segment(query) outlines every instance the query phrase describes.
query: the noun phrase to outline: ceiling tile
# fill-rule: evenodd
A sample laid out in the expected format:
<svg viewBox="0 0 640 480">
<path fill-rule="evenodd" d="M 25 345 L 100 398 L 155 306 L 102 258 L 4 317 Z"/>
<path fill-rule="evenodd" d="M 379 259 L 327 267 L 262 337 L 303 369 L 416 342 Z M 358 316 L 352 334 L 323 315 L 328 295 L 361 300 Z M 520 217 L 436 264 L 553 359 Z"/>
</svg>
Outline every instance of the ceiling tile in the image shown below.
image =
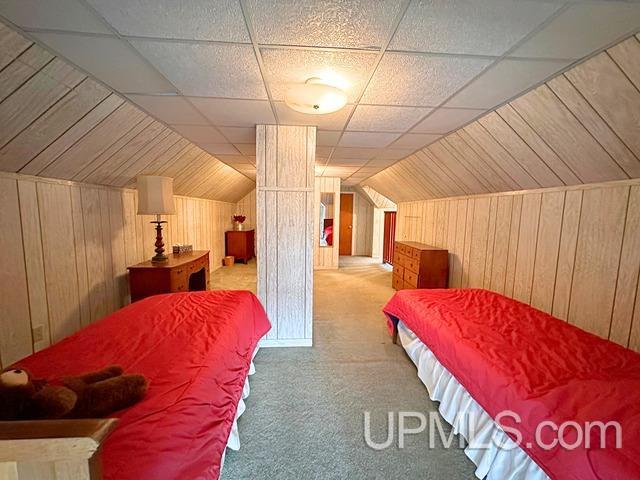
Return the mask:
<svg viewBox="0 0 640 480">
<path fill-rule="evenodd" d="M 249 100 L 225 99 L 198 97 L 189 97 L 190 102 L 215 125 L 249 127 L 253 127 L 257 124 L 274 124 L 275 120 L 269 101 Z"/>
<path fill-rule="evenodd" d="M 127 95 L 128 98 L 157 119 L 169 124 L 202 125 L 208 125 L 207 120 L 188 102 L 182 96 L 166 96 L 158 95 L 154 96 L 144 95 Z"/>
<path fill-rule="evenodd" d="M 197 144 L 226 143 L 225 138 L 214 128 L 210 126 L 188 125 L 172 125 L 170 127 L 188 139 Z"/>
<path fill-rule="evenodd" d="M 344 132 L 339 144 L 340 146 L 349 147 L 385 147 L 399 137 L 400 133 L 359 132 Z"/>
<path fill-rule="evenodd" d="M 234 144 L 234 145 L 238 151 L 239 150 L 243 155 L 251 155 L 255 156 L 256 154 L 256 145 L 254 144 Z"/>
<path fill-rule="evenodd" d="M 71 31 L 88 33 L 109 34 L 113 33 L 103 21 L 81 2 L 77 0 L 58 0 L 54 1 L 32 0 L 3 0 L 0 4 L 0 13 L 13 23 L 25 29 L 46 29 Z"/>
<path fill-rule="evenodd" d="M 332 158 L 339 159 L 368 159 L 373 158 L 376 154 L 380 152 L 380 149 L 374 148 L 356 148 L 340 147 L 336 147 L 332 156 Z"/>
<path fill-rule="evenodd" d="M 348 130 L 390 132 L 403 132 L 407 130 L 432 110 L 428 108 L 387 106 L 358 105 L 347 127 Z"/>
<path fill-rule="evenodd" d="M 250 45 L 189 43 L 137 40 L 133 40 L 132 44 L 186 96 L 206 96 L 253 99 L 267 99 L 266 94 L 253 49 Z"/>
<path fill-rule="evenodd" d="M 543 81 L 568 65 L 567 61 L 549 60 L 530 61 L 524 60 L 504 59 L 489 69 L 449 100 L 444 106 L 489 109 L 523 92 L 529 88 Z"/>
<path fill-rule="evenodd" d="M 239 153 L 237 149 L 233 145 L 225 143 L 200 143 L 199 146 L 204 150 L 213 155 L 218 155 L 222 154 L 229 155 L 238 155 Z"/>
<path fill-rule="evenodd" d="M 330 131 L 318 130 L 316 134 L 316 145 L 323 146 L 335 146 L 339 142 L 340 136 L 342 132 L 338 131 Z"/>
<path fill-rule="evenodd" d="M 332 158 L 329 163 L 329 165 L 334 166 L 342 166 L 361 167 L 369 161 L 365 159 L 342 159 Z"/>
<path fill-rule="evenodd" d="M 488 59 L 390 53 L 386 53 L 383 58 L 375 74 L 362 99 L 362 103 L 394 105 L 427 106 L 436 106 L 482 71 L 490 63 Z"/>
<path fill-rule="evenodd" d="M 391 146 L 393 148 L 410 148 L 417 149 L 425 146 L 435 141 L 441 137 L 441 135 L 435 134 L 414 134 L 410 133 L 404 135 L 394 142 Z"/>
<path fill-rule="evenodd" d="M 220 132 L 232 143 L 252 143 L 256 141 L 256 131 L 255 127 L 248 128 L 234 127 L 219 127 Z"/>
<path fill-rule="evenodd" d="M 441 108 L 436 110 L 428 117 L 415 127 L 412 131 L 414 133 L 429 133 L 444 134 L 449 132 L 462 126 L 485 112 L 484 110 L 468 109 L 455 109 Z"/>
<path fill-rule="evenodd" d="M 414 148 L 389 148 L 382 150 L 375 158 L 377 159 L 374 161 L 393 160 L 397 160 L 402 159 L 412 154 L 416 149 Z"/>
<path fill-rule="evenodd" d="M 334 148 L 331 146 L 323 146 L 316 144 L 316 156 L 323 157 L 328 157 Z"/>
<path fill-rule="evenodd" d="M 313 115 L 300 113 L 293 110 L 280 101 L 274 103 L 280 124 L 287 125 L 309 125 L 328 130 L 342 130 L 354 106 L 348 105 L 338 111 L 330 114 L 322 115 Z"/>
<path fill-rule="evenodd" d="M 58 33 L 33 33 L 36 38 L 69 60 L 116 90 L 125 93 L 175 93 L 175 88 L 161 75 L 146 63 L 140 55 L 125 42 L 117 38 L 86 36 Z"/>
<path fill-rule="evenodd" d="M 163 38 L 241 42 L 250 42 L 239 2 L 235 0 L 189 0 L 187 9 L 184 3 L 173 0 L 87 0 L 121 35 L 141 36 Z"/>
<path fill-rule="evenodd" d="M 401 50 L 458 54 L 501 55 L 514 45 L 560 8 L 561 4 L 507 0 L 422 0 L 412 2 L 401 23 L 390 45 L 389 50 Z"/>
<path fill-rule="evenodd" d="M 261 49 L 265 73 L 265 78 L 269 85 L 274 100 L 284 100 L 285 94 L 292 84 L 301 84 L 310 78 L 317 77 L 321 79 L 326 83 L 340 88 L 346 92 L 350 103 L 357 100 L 365 86 L 372 68 L 378 55 L 371 53 L 290 49 Z"/>
<path fill-rule="evenodd" d="M 574 4 L 558 16 L 544 28 L 511 54 L 517 56 L 553 58 L 580 58 L 638 29 L 640 22 L 640 4 L 636 2 L 612 2 Z"/>
<path fill-rule="evenodd" d="M 363 0 L 346 2 L 332 0 L 306 1 L 248 0 L 247 4 L 255 31 L 259 43 L 334 47 L 350 47 L 365 48 L 382 46 L 391 29 L 394 19 L 400 13 L 401 3 L 395 0 L 379 0 L 373 1 Z"/>
</svg>

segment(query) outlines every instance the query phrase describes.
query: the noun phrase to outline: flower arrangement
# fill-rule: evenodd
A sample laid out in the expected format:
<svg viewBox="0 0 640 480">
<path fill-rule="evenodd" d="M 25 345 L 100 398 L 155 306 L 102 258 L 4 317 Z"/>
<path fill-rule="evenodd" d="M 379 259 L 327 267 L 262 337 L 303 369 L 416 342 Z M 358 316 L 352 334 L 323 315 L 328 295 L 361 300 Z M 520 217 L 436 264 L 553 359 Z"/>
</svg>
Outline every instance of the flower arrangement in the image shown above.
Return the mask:
<svg viewBox="0 0 640 480">
<path fill-rule="evenodd" d="M 233 221 L 241 224 L 246 220 L 246 216 L 242 215 L 233 215 Z"/>
</svg>

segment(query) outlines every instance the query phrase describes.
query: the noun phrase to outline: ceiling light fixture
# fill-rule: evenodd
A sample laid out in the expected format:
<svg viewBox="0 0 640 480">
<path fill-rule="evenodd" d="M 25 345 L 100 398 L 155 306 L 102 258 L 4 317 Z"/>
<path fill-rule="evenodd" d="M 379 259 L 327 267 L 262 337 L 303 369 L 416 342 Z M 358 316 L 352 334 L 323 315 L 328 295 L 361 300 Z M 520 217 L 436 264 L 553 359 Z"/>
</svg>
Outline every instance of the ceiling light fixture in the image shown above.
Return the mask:
<svg viewBox="0 0 640 480">
<path fill-rule="evenodd" d="M 296 111 L 307 114 L 326 114 L 338 111 L 346 105 L 347 101 L 347 97 L 344 91 L 334 86 L 326 84 L 319 78 L 315 77 L 309 79 L 303 84 L 293 86 L 287 93 L 285 97 L 285 104 Z"/>
</svg>

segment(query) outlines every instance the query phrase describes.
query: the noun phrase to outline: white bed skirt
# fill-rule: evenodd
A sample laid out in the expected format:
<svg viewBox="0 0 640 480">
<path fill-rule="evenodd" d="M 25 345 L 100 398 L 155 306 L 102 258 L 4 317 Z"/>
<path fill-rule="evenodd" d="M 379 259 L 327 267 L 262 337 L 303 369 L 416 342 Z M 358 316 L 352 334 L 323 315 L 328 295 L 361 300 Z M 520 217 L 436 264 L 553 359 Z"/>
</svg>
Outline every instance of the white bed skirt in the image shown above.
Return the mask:
<svg viewBox="0 0 640 480">
<path fill-rule="evenodd" d="M 248 374 L 245 381 L 241 398 L 238 404 L 235 417 L 226 447 L 227 448 L 236 451 L 240 450 L 240 440 L 238 428 L 238 419 L 243 414 L 246 409 L 246 405 L 244 401 L 250 394 L 249 376 L 253 375 L 255 372 L 255 367 L 253 361 L 260 347 L 256 347 L 252 357 Z M 224 464 L 225 457 L 226 455 L 226 448 L 222 458 L 221 467 L 221 471 Z"/>
<path fill-rule="evenodd" d="M 398 323 L 398 335 L 405 350 L 418 369 L 418 376 L 427 389 L 432 400 L 440 402 L 439 411 L 442 416 L 453 428 L 454 433 L 462 435 L 469 443 L 464 452 L 477 467 L 475 474 L 479 479 L 496 480 L 543 480 L 548 478 L 542 469 L 503 431 L 447 369 L 443 367 L 432 352 L 412 331 L 401 322 Z M 487 448 L 474 448 L 474 445 L 491 445 Z M 473 439 L 470 439 L 470 432 L 474 432 Z"/>
</svg>

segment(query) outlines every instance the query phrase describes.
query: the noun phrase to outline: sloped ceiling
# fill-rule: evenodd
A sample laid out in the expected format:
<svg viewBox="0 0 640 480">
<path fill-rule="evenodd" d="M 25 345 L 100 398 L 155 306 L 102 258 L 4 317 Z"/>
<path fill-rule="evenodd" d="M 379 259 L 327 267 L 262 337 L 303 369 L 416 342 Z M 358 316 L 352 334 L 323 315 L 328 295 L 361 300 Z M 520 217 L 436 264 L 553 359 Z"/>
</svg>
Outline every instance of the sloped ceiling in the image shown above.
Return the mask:
<svg viewBox="0 0 640 480">
<path fill-rule="evenodd" d="M 627 39 L 449 135 L 363 182 L 396 202 L 457 196 L 628 179 L 640 177 L 640 37 L 632 36 Z"/>
<path fill-rule="evenodd" d="M 636 31 L 640 22 L 640 3 L 632 1 L 598 0 L 307 0 L 1 0 L 0 15 L 127 98 L 206 151 L 244 173 L 255 169 L 255 123 L 318 125 L 317 174 L 338 177 L 353 185 L 380 171 L 599 50 Z M 316 116 L 298 114 L 284 105 L 284 94 L 292 83 L 300 83 L 315 75 L 345 88 L 350 104 L 335 114 Z"/>
<path fill-rule="evenodd" d="M 142 174 L 164 175 L 174 177 L 174 190 L 177 194 L 233 202 L 241 198 L 254 187 L 254 181 L 220 161 L 165 125 L 155 120 L 134 105 L 95 81 L 65 61 L 53 55 L 0 22 L 0 170 L 4 171 L 120 187 L 135 186 L 135 176 Z"/>
</svg>

